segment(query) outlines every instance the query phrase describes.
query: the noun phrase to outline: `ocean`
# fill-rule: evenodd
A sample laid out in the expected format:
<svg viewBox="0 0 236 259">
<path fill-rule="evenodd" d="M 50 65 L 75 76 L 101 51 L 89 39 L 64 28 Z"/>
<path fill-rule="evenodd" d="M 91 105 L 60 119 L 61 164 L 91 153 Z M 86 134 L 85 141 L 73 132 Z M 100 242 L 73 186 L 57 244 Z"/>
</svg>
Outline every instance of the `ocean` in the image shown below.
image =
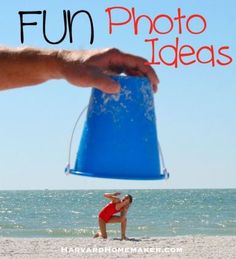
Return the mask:
<svg viewBox="0 0 236 259">
<path fill-rule="evenodd" d="M 182 235 L 236 235 L 236 189 L 223 189 L 209 190 L 205 189 L 193 190 L 121 190 L 122 195 L 128 193 L 132 195 L 134 199 L 128 213 L 127 236 L 132 237 L 177 236 Z M 34 191 L 0 191 L 0 237 L 92 237 L 97 230 L 97 215 L 100 209 L 105 205 L 108 200 L 103 197 L 103 192 L 109 192 L 109 190 L 36 190 Z M 107 227 L 109 237 L 120 237 L 120 224 L 109 224 Z"/>
</svg>

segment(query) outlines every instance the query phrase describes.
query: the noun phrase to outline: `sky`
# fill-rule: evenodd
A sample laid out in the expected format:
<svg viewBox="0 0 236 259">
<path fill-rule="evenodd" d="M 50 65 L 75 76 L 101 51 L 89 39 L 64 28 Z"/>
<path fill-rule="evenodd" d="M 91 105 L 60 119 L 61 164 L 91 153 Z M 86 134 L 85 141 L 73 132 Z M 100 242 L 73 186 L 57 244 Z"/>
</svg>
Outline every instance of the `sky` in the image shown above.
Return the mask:
<svg viewBox="0 0 236 259">
<path fill-rule="evenodd" d="M 236 188 L 236 164 L 235 160 L 236 148 L 236 126 L 235 113 L 236 109 L 235 60 L 228 66 L 219 66 L 212 67 L 208 64 L 196 64 L 174 68 L 161 64 L 153 66 L 160 79 L 159 92 L 154 95 L 158 129 L 158 135 L 164 154 L 167 167 L 170 172 L 170 179 L 166 181 L 129 181 L 91 178 L 64 174 L 64 169 L 67 162 L 69 140 L 75 122 L 82 109 L 88 104 L 91 89 L 75 87 L 63 80 L 53 80 L 37 86 L 0 92 L 0 190 L 17 189 L 93 189 L 150 188 L 154 189 L 193 188 Z M 159 37 L 155 52 L 167 44 L 174 44 L 176 36 L 180 38 L 180 44 L 189 44 L 197 49 L 205 45 L 213 45 L 216 51 L 222 46 L 231 46 L 227 53 L 236 59 L 236 38 L 234 32 L 236 25 L 235 11 L 236 3 L 232 0 L 221 1 L 217 0 L 195 1 L 165 0 L 153 1 L 149 0 L 143 1 L 98 1 L 93 0 L 83 1 L 77 0 L 39 1 L 19 0 L 5 1 L 1 1 L 0 17 L 0 45 L 12 47 L 27 46 L 54 49 L 91 49 L 113 47 L 151 59 L 151 47 L 143 39 Z M 203 34 L 195 35 L 188 33 L 183 22 L 183 34 L 179 35 L 176 22 L 171 33 L 164 35 L 148 34 L 148 25 L 144 20 L 140 25 L 138 35 L 134 35 L 132 22 L 126 25 L 114 28 L 113 33 L 109 35 L 108 16 L 104 9 L 116 5 L 128 8 L 135 7 L 136 15 L 146 14 L 153 18 L 162 13 L 167 14 L 172 17 L 176 16 L 178 7 L 188 17 L 193 14 L 202 14 L 207 19 L 207 27 Z M 89 45 L 90 29 L 86 16 L 79 18 L 73 34 L 75 40 L 71 44 L 67 36 L 63 42 L 57 45 L 47 44 L 42 35 L 42 15 L 28 16 L 24 19 L 29 22 L 37 21 L 37 26 L 25 28 L 25 42 L 21 45 L 20 34 L 19 11 L 47 11 L 47 33 L 51 40 L 56 40 L 64 31 L 62 15 L 63 10 L 77 11 L 83 9 L 89 11 L 94 21 L 95 38 L 93 44 Z M 79 142 L 83 120 L 76 133 L 72 154 L 74 162 Z M 118 11 L 113 17 L 117 22 L 127 18 Z M 200 30 L 199 22 L 193 21 L 190 25 L 193 30 Z M 163 19 L 158 28 L 165 29 L 168 25 Z M 165 53 L 166 58 L 171 58 L 171 54 Z M 207 58 L 206 52 L 203 56 Z"/>
</svg>

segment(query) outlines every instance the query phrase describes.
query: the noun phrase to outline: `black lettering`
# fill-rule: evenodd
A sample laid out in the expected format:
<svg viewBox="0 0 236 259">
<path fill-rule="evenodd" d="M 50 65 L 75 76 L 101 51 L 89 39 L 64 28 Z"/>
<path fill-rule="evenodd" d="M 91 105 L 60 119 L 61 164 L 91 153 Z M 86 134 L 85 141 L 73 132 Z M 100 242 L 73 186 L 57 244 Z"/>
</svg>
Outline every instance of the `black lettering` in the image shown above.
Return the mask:
<svg viewBox="0 0 236 259">
<path fill-rule="evenodd" d="M 87 14 L 88 17 L 90 22 L 91 32 L 90 43 L 92 46 L 94 39 L 94 27 L 92 18 L 89 12 L 85 10 L 81 10 L 76 12 L 76 14 L 75 12 L 71 18 L 71 15 L 69 10 L 67 11 L 68 25 L 69 33 L 70 43 L 74 42 L 73 41 L 73 23 L 74 19 L 78 14 L 83 13 Z"/>
<path fill-rule="evenodd" d="M 18 13 L 20 17 L 20 35 L 22 45 L 24 42 L 24 26 L 36 26 L 37 24 L 37 22 L 35 22 L 27 23 L 23 21 L 24 19 L 24 15 L 29 14 L 36 14 L 38 15 L 43 13 L 40 11 L 19 11 Z"/>
<path fill-rule="evenodd" d="M 67 25 L 66 16 L 66 12 L 67 11 L 63 10 L 64 26 L 64 32 L 61 38 L 62 39 L 57 40 L 59 41 L 54 41 L 54 42 L 48 39 L 47 35 L 46 34 L 46 18 L 47 14 L 45 10 L 43 12 L 43 35 L 46 41 L 51 44 L 58 44 L 62 42 L 65 38 L 67 33 Z"/>
</svg>

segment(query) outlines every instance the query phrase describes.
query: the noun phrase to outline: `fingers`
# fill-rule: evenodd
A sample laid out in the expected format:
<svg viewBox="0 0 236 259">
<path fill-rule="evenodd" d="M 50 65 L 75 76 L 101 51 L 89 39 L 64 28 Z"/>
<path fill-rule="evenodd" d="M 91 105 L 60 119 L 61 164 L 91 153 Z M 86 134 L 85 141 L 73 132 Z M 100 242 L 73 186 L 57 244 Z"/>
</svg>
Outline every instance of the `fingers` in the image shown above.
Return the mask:
<svg viewBox="0 0 236 259">
<path fill-rule="evenodd" d="M 148 62 L 146 60 L 140 57 L 135 56 L 131 55 L 128 55 L 126 61 L 126 67 L 127 65 L 126 73 L 131 75 L 134 74 L 146 76 L 150 81 L 152 85 L 153 91 L 156 92 L 158 86 L 159 80 L 153 68 L 149 65 L 146 65 L 144 64 Z M 125 55 L 127 55 L 126 53 Z"/>
<path fill-rule="evenodd" d="M 106 93 L 117 93 L 120 91 L 120 87 L 119 83 L 113 80 L 108 75 L 104 74 L 101 70 L 96 67 L 90 66 L 82 66 L 78 69 L 77 65 L 72 62 L 65 66 L 63 70 L 63 77 L 69 82 L 74 85 L 79 86 L 89 87 L 89 86 L 97 88 Z"/>
<path fill-rule="evenodd" d="M 141 57 L 134 55 L 122 52 L 114 47 L 110 49 L 105 49 L 94 51 L 94 53 L 90 53 L 91 55 L 87 58 L 85 62 L 90 65 L 97 66 L 105 72 L 119 74 L 124 72 L 128 75 L 135 76 L 144 76 L 148 77 L 151 82 L 154 93 L 157 91 L 159 80 L 157 75 L 153 68 L 149 65 L 147 60 Z"/>
<path fill-rule="evenodd" d="M 145 76 L 151 81 L 152 87 L 154 92 L 156 92 L 158 87 L 159 80 L 157 75 L 153 68 L 149 65 L 147 60 L 141 57 L 126 53 L 124 53 L 116 49 L 112 49 L 108 51 L 108 52 L 110 56 L 110 69 L 115 72 L 120 72 L 118 73 L 124 72 L 128 75 Z"/>
<path fill-rule="evenodd" d="M 120 92 L 120 87 L 119 83 L 113 80 L 108 76 L 101 72 L 97 75 L 94 73 L 91 74 L 90 81 L 90 85 L 91 85 L 96 88 L 106 93 L 112 94 Z"/>
<path fill-rule="evenodd" d="M 125 73 L 132 76 L 144 76 L 148 78 L 151 82 L 153 91 L 157 92 L 159 80 L 157 75 L 153 68 L 150 65 L 147 60 L 141 57 L 134 55 L 122 52 L 117 49 L 114 48 L 110 49 L 105 49 L 90 51 L 86 51 L 86 52 L 81 60 L 83 60 L 83 64 L 88 69 L 81 74 L 88 79 L 84 81 L 84 86 L 94 86 L 99 89 L 107 93 L 115 93 L 119 92 L 119 84 L 108 77 L 105 73 L 110 73 L 116 74 Z M 92 70 L 97 71 L 101 71 L 98 73 L 91 73 Z"/>
</svg>

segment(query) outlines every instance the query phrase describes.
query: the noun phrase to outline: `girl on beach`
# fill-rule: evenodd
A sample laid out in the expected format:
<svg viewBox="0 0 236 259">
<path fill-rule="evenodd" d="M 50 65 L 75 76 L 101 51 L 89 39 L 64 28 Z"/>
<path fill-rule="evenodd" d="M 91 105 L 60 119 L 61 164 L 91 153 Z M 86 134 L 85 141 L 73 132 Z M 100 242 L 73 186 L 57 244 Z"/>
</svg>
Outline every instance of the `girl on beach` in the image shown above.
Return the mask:
<svg viewBox="0 0 236 259">
<path fill-rule="evenodd" d="M 99 231 L 95 234 L 94 238 L 98 237 L 107 238 L 106 225 L 106 224 L 111 223 L 120 223 L 121 225 L 121 240 L 123 240 L 127 239 L 126 234 L 127 219 L 126 217 L 128 210 L 129 207 L 132 202 L 133 198 L 130 194 L 126 194 L 122 199 L 116 197 L 121 194 L 118 192 L 114 192 L 116 193 L 106 193 L 105 192 L 104 197 L 110 199 L 111 201 L 104 207 L 100 211 L 98 216 L 98 220 L 100 231 Z M 117 212 L 121 212 L 119 216 L 114 214 L 119 213 Z"/>
</svg>

